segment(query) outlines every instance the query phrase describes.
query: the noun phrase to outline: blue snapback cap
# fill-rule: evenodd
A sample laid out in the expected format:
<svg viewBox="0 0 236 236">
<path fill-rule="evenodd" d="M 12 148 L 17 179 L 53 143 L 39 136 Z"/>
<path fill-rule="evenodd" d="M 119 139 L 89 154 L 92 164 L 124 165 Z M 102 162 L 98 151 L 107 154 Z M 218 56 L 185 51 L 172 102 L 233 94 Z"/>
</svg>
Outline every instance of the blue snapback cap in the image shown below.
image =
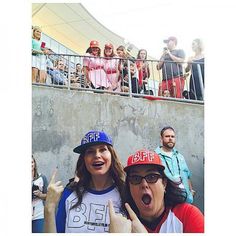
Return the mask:
<svg viewBox="0 0 236 236">
<path fill-rule="evenodd" d="M 87 148 L 90 146 L 97 145 L 95 144 L 100 144 L 104 143 L 113 146 L 112 141 L 111 137 L 110 137 L 103 131 L 99 131 L 91 130 L 82 138 L 81 143 L 81 144 L 73 149 L 73 152 L 81 154 L 80 153 L 82 152 Z"/>
</svg>

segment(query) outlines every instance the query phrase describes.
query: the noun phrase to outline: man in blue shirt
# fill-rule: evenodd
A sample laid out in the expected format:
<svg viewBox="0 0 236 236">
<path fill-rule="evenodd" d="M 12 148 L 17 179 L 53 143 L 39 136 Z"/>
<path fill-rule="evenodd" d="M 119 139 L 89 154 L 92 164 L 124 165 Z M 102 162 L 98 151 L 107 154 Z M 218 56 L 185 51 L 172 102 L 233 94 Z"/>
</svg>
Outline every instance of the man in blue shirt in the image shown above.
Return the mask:
<svg viewBox="0 0 236 236">
<path fill-rule="evenodd" d="M 65 73 L 65 65 L 63 61 L 61 60 L 60 59 L 57 63 L 57 65 L 55 69 L 49 68 L 48 67 L 47 73 L 51 76 L 52 80 L 53 85 L 54 84 L 61 85 L 67 85 L 67 81 L 68 81 L 67 77 Z"/>
<path fill-rule="evenodd" d="M 182 154 L 181 154 L 174 148 L 176 142 L 174 129 L 172 127 L 168 126 L 169 127 L 164 127 L 161 131 L 161 138 L 162 146 L 157 147 L 155 151 L 158 155 L 160 155 L 162 162 L 165 167 L 165 173 L 171 180 L 175 181 L 179 181 L 180 183 L 179 187 L 184 188 L 186 189 L 187 195 L 186 202 L 191 203 L 193 202 L 193 197 L 195 192 L 192 188 L 191 179 L 190 181 L 191 173 L 188 167 L 186 162 Z"/>
</svg>

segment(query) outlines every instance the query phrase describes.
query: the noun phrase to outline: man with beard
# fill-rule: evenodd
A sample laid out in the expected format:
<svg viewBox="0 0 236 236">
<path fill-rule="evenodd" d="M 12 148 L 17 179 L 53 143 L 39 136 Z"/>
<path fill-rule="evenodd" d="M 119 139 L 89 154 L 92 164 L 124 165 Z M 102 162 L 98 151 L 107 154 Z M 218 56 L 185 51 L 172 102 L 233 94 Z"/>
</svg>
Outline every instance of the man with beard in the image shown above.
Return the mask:
<svg viewBox="0 0 236 236">
<path fill-rule="evenodd" d="M 161 158 L 162 162 L 165 167 L 165 173 L 170 179 L 174 181 L 179 182 L 179 187 L 184 188 L 186 189 L 187 193 L 187 195 L 186 202 L 191 203 L 193 203 L 193 197 L 195 193 L 195 191 L 193 190 L 190 178 L 191 176 L 191 172 L 190 172 L 186 162 L 182 154 L 181 154 L 174 148 L 176 142 L 174 129 L 172 127 L 168 126 L 169 127 L 164 127 L 161 131 L 160 135 L 162 146 L 157 147 L 155 151 Z"/>
</svg>

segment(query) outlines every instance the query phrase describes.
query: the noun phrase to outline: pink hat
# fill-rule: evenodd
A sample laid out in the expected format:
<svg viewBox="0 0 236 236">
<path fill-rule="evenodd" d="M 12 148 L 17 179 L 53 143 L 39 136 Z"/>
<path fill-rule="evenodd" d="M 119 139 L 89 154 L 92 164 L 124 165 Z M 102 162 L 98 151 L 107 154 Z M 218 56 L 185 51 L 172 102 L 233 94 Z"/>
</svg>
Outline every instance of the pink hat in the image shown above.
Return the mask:
<svg viewBox="0 0 236 236">
<path fill-rule="evenodd" d="M 90 42 L 90 46 L 91 48 L 95 47 L 99 48 L 99 42 L 95 40 L 93 40 Z"/>
<path fill-rule="evenodd" d="M 113 45 L 111 43 L 107 43 L 106 45 L 105 43 L 105 48 L 109 48 L 113 49 Z"/>
</svg>

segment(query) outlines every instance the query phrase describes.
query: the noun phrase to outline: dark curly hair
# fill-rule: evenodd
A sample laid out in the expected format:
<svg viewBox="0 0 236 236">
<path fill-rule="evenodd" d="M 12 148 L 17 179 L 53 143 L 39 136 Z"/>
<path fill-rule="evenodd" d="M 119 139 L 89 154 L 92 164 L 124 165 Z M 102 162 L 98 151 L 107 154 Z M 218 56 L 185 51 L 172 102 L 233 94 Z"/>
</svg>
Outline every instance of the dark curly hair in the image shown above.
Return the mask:
<svg viewBox="0 0 236 236">
<path fill-rule="evenodd" d="M 72 210 L 74 208 L 81 204 L 84 193 L 86 192 L 89 186 L 91 179 L 91 175 L 88 171 L 85 165 L 84 157 L 85 155 L 85 151 L 83 151 L 80 155 L 77 162 L 76 169 L 76 174 L 79 179 L 80 180 L 76 183 L 77 182 L 73 182 L 67 187 L 70 189 L 76 192 L 76 193 L 78 200 L 76 204 L 71 207 Z M 110 150 L 111 156 L 111 160 L 110 175 L 114 182 L 114 183 L 120 194 L 121 200 L 121 211 L 125 213 L 125 205 L 124 207 L 126 197 L 125 196 L 125 173 L 122 165 L 117 154 L 114 149 L 111 145 L 107 145 L 109 152 Z"/>
<path fill-rule="evenodd" d="M 166 180 L 167 184 L 165 190 L 164 201 L 165 207 L 173 207 L 177 205 L 178 204 L 183 203 L 185 202 L 187 197 L 187 193 L 185 189 L 180 188 L 179 185 L 182 182 L 174 182 L 167 177 L 164 172 L 164 171 L 157 167 L 157 169 L 161 175 L 163 180 Z M 126 202 L 129 203 L 129 204 L 134 211 L 138 217 L 140 216 L 138 208 L 135 203 L 131 195 L 129 185 L 128 178 L 126 177 L 125 185 L 126 191 Z M 129 173 L 129 171 L 127 174 L 128 177 Z"/>
</svg>

